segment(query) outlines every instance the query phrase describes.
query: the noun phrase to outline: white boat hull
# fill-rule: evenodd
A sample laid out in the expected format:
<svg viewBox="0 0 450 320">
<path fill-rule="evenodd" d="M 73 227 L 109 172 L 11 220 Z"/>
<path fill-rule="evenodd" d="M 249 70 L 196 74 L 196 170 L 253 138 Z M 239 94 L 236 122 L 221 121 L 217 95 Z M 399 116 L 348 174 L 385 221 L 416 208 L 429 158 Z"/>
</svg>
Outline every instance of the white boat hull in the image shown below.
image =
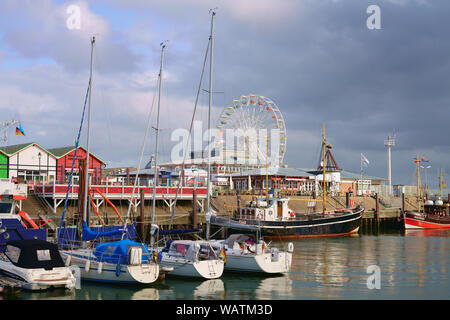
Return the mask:
<svg viewBox="0 0 450 320">
<path fill-rule="evenodd" d="M 241 254 L 228 252 L 227 250 L 226 257 L 225 271 L 241 272 L 264 273 L 272 274 L 285 273 L 289 272 L 292 262 L 292 254 L 288 252 L 279 252 L 276 260 L 271 253 L 253 254 Z"/>
<path fill-rule="evenodd" d="M 3 275 L 15 282 L 23 289 L 35 291 L 40 290 L 44 290 L 52 288 L 58 288 L 71 289 L 75 288 L 76 280 L 71 271 L 64 267 L 55 268 L 51 270 L 37 269 L 27 269 L 14 266 L 13 264 L 7 261 L 0 260 L 0 269 Z"/>
<path fill-rule="evenodd" d="M 193 262 L 185 259 L 171 259 L 171 260 L 162 258 L 164 259 L 160 262 L 162 266 L 173 267 L 173 270 L 168 274 L 171 275 L 189 277 L 198 277 L 208 279 L 216 279 L 222 276 L 224 269 L 224 262 L 221 260 L 206 260 Z"/>
<path fill-rule="evenodd" d="M 159 276 L 159 264 L 125 265 L 121 264 L 119 270 L 116 264 L 97 261 L 90 251 L 84 251 L 82 249 L 71 252 L 69 251 L 62 251 L 61 254 L 67 265 L 69 259 L 71 265 L 79 266 L 80 270 L 81 280 L 113 283 L 130 284 L 135 284 L 139 283 L 146 284 L 155 282 Z"/>
</svg>

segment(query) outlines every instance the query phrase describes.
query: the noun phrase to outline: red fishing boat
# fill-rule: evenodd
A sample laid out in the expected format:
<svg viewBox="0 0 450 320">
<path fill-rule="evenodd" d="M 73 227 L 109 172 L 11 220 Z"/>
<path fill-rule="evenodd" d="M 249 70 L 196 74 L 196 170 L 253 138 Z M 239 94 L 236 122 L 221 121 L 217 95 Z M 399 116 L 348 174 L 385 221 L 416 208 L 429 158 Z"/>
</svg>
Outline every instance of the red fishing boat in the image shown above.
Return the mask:
<svg viewBox="0 0 450 320">
<path fill-rule="evenodd" d="M 414 162 L 417 163 L 417 194 L 418 210 L 404 211 L 404 223 L 405 229 L 437 229 L 450 228 L 450 224 L 449 203 L 444 203 L 442 200 L 442 188 L 446 186 L 443 181 L 442 173 L 440 176 L 440 191 L 441 197 L 435 200 L 426 200 L 424 206 L 421 194 L 420 181 L 419 162 L 426 161 L 423 157 L 421 158 L 417 157 Z"/>
</svg>

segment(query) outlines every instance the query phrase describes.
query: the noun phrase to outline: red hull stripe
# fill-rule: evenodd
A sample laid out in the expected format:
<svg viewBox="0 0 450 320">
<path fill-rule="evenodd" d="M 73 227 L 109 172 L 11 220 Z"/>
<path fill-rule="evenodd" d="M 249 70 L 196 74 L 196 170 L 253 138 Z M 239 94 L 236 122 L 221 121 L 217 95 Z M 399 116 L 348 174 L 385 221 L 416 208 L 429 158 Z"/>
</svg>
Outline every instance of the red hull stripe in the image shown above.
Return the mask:
<svg viewBox="0 0 450 320">
<path fill-rule="evenodd" d="M 418 220 L 409 218 L 405 218 L 404 223 L 405 223 L 405 227 L 411 226 L 417 228 L 431 229 L 442 228 L 450 228 L 450 224 L 445 224 L 433 223 L 431 222 Z"/>
</svg>

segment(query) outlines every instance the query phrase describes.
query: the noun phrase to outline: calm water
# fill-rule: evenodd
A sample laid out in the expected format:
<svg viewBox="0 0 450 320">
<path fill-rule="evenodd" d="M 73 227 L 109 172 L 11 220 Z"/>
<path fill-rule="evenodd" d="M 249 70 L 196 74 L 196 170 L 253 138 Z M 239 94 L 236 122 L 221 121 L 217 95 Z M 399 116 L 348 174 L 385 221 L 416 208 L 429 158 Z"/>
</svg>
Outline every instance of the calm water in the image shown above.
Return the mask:
<svg viewBox="0 0 450 320">
<path fill-rule="evenodd" d="M 221 279 L 204 281 L 167 278 L 160 283 L 145 287 L 101 285 L 83 282 L 81 289 L 67 292 L 57 290 L 38 293 L 20 292 L 17 299 L 64 299 L 87 300 L 132 300 L 213 299 L 217 300 L 226 299 L 234 300 L 259 299 L 437 299 L 450 299 L 450 278 L 448 272 L 450 268 L 450 229 L 440 231 L 402 231 L 377 235 L 359 235 L 348 237 L 305 239 L 294 242 L 295 248 L 292 271 L 286 276 L 270 277 L 262 277 L 243 275 L 224 275 Z M 373 274 L 366 273 L 368 265 L 377 265 L 380 269 L 381 289 L 367 289 L 367 278 Z M 286 243 L 273 241 L 272 245 L 283 247 Z"/>
</svg>

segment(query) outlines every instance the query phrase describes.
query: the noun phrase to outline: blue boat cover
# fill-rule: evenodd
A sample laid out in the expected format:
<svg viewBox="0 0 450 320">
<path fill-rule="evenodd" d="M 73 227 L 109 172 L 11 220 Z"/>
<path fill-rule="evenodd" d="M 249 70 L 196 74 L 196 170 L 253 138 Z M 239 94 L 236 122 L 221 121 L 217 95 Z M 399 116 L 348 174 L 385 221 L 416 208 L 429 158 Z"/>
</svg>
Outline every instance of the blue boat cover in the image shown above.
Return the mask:
<svg viewBox="0 0 450 320">
<path fill-rule="evenodd" d="M 100 237 L 102 237 L 121 236 L 123 232 L 123 228 L 118 229 L 114 230 L 108 231 L 99 232 L 91 231 L 85 221 L 83 221 L 82 237 L 83 241 L 86 241 L 93 240 Z"/>
<path fill-rule="evenodd" d="M 135 242 L 128 239 L 103 243 L 98 245 L 95 250 L 94 254 L 99 260 L 104 262 L 113 263 L 128 264 L 128 251 L 131 246 L 137 246 L 143 248 L 142 261 L 147 261 L 149 257 L 151 257 L 146 244 Z"/>
</svg>

